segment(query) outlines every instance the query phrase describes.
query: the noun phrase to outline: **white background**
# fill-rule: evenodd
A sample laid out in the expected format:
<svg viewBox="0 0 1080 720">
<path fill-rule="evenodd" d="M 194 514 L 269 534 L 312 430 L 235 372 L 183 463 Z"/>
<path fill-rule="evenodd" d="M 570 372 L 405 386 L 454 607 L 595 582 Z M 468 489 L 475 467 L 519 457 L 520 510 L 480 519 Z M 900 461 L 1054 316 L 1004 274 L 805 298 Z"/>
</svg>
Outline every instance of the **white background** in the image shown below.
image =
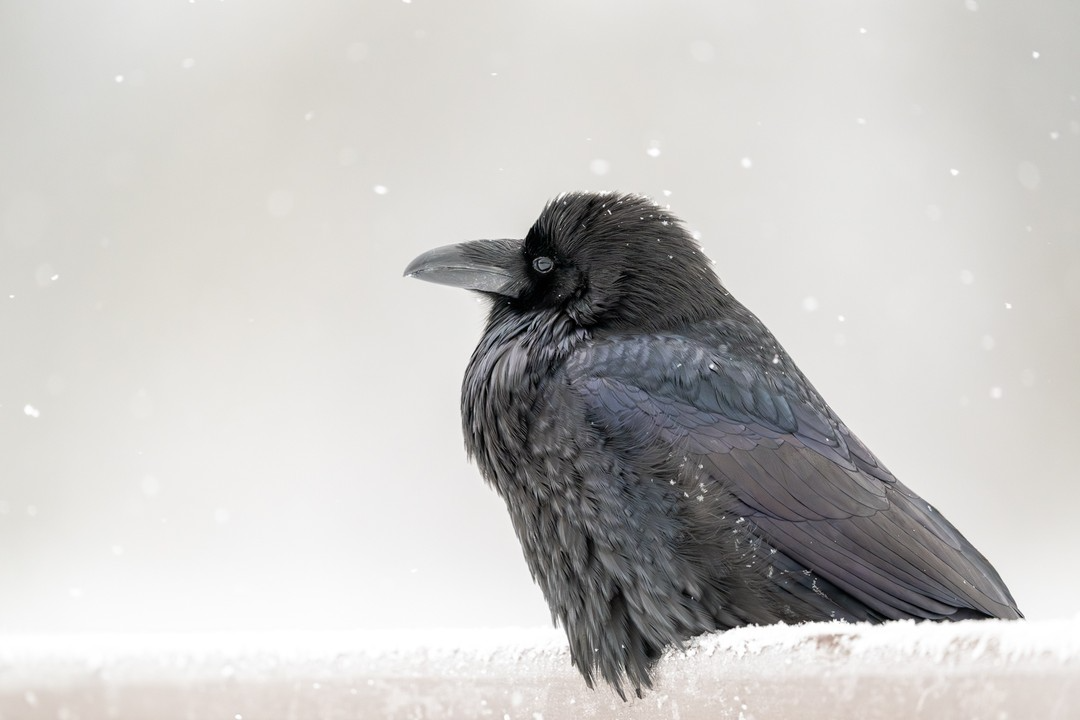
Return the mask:
<svg viewBox="0 0 1080 720">
<path fill-rule="evenodd" d="M 463 457 L 457 405 L 460 377 L 482 325 L 482 308 L 466 293 L 400 278 L 406 262 L 429 247 L 472 238 L 522 236 L 548 198 L 563 190 L 641 191 L 665 202 L 694 229 L 730 289 L 768 324 L 842 417 L 901 478 L 949 517 L 996 564 L 1029 618 L 1072 617 L 1077 613 L 1077 409 L 1080 405 L 1080 6 L 1072 0 L 1030 2 L 543 2 L 121 1 L 85 3 L 5 1 L 0 14 L 0 632 L 544 626 L 548 611 L 529 578 L 502 504 Z"/>
</svg>

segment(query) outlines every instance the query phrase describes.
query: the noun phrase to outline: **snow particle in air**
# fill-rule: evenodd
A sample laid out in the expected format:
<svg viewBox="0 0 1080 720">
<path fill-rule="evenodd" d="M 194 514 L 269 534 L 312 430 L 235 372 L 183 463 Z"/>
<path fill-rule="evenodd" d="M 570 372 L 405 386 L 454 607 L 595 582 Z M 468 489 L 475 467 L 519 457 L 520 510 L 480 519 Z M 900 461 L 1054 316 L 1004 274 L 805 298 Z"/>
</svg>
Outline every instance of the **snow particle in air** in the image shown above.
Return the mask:
<svg viewBox="0 0 1080 720">
<path fill-rule="evenodd" d="M 743 157 L 740 162 L 741 167 L 745 169 L 750 169 L 753 164 L 751 158 L 747 157 Z"/>
<path fill-rule="evenodd" d="M 601 176 L 606 175 L 610 169 L 610 165 L 608 161 L 599 158 L 591 161 L 589 165 L 589 169 L 594 175 Z"/>
<path fill-rule="evenodd" d="M 803 309 L 807 312 L 813 312 L 817 310 L 819 306 L 818 300 L 813 296 L 808 296 L 803 299 L 802 304 Z"/>
<path fill-rule="evenodd" d="M 992 386 L 989 391 L 989 395 L 992 399 L 996 400 L 1001 399 L 1003 395 L 1003 389 L 999 386 Z"/>
<path fill-rule="evenodd" d="M 24 414 L 30 417 L 35 419 L 40 417 L 40 411 L 35 407 L 30 404 L 26 404 L 23 409 Z"/>
<path fill-rule="evenodd" d="M 1038 189 L 1041 183 L 1041 175 L 1036 165 L 1029 161 L 1024 161 L 1019 164 L 1017 170 L 1017 179 L 1024 188 L 1030 191 L 1034 191 Z"/>
</svg>

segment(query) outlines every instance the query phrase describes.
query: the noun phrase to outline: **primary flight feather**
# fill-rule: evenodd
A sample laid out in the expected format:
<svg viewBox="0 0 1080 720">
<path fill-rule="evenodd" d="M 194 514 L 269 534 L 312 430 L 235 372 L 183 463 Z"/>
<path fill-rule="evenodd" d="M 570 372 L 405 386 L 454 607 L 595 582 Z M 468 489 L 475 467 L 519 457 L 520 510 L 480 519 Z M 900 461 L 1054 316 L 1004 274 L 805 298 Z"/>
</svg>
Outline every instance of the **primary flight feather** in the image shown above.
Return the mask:
<svg viewBox="0 0 1080 720">
<path fill-rule="evenodd" d="M 569 193 L 550 202 L 523 240 L 475 241 L 431 250 L 409 264 L 406 275 L 478 291 L 492 300 L 487 326 L 466 371 L 461 395 L 466 448 L 506 503 L 530 570 L 569 640 L 571 657 L 590 686 L 597 673 L 621 694 L 624 682 L 638 692 L 651 685 L 650 670 L 665 648 L 697 634 L 749 624 L 838 619 L 875 622 L 905 618 L 936 620 L 1022 617 L 1010 593 L 990 563 L 935 509 L 896 479 L 832 411 L 765 326 L 723 287 L 708 261 L 679 220 L 646 198 L 624 194 Z"/>
</svg>

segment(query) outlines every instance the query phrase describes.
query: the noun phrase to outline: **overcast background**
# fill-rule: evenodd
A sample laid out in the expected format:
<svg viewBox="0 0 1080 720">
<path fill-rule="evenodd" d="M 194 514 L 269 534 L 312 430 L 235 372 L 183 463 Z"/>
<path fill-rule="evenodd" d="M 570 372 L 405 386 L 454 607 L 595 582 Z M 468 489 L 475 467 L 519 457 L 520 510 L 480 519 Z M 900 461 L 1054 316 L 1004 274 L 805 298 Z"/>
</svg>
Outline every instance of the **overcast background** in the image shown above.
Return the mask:
<svg viewBox="0 0 1080 720">
<path fill-rule="evenodd" d="M 729 288 L 768 324 L 842 417 L 904 481 L 941 509 L 996 564 L 1029 618 L 1072 617 L 1080 610 L 1077 438 L 1080 391 L 1080 5 L 1073 0 L 868 2 L 358 2 L 249 0 L 42 2 L 3 0 L 0 20 L 0 632 L 545 626 L 549 613 L 528 575 L 502 503 L 465 460 L 458 418 L 459 379 L 482 326 L 483 308 L 466 293 L 401 278 L 406 262 L 429 247 L 472 238 L 522 236 L 548 198 L 563 190 L 641 191 L 669 205 L 697 233 Z"/>
</svg>

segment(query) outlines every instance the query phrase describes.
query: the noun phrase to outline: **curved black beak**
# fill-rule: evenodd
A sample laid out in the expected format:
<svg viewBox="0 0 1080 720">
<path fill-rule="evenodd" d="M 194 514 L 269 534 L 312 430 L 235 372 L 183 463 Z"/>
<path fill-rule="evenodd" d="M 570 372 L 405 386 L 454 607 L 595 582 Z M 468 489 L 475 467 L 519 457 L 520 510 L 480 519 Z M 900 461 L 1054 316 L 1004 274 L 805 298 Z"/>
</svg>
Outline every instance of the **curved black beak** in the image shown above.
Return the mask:
<svg viewBox="0 0 1080 720">
<path fill-rule="evenodd" d="M 520 240 L 480 240 L 435 248 L 418 256 L 405 268 L 404 275 L 439 284 L 514 297 L 521 291 L 522 244 Z"/>
</svg>

